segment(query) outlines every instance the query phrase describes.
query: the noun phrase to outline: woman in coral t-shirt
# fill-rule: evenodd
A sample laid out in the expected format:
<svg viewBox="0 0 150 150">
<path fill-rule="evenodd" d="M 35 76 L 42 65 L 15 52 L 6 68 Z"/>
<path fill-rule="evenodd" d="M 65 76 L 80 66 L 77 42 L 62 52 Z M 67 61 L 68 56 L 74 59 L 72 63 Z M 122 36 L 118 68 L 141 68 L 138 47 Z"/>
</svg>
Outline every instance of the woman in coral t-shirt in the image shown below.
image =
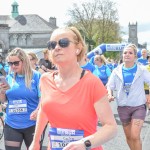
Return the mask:
<svg viewBox="0 0 150 150">
<path fill-rule="evenodd" d="M 49 122 L 49 133 L 50 143 L 49 145 L 51 150 L 73 150 L 90 150 L 88 149 L 97 150 L 102 150 L 101 145 L 113 138 L 116 134 L 117 130 L 117 126 L 111 109 L 107 97 L 107 91 L 100 80 L 89 71 L 86 71 L 81 68 L 78 63 L 82 58 L 85 54 L 86 47 L 82 38 L 78 30 L 74 27 L 68 27 L 66 28 L 61 28 L 57 29 L 52 33 L 51 38 L 48 44 L 52 61 L 57 67 L 58 70 L 52 73 L 47 73 L 42 75 L 40 83 L 41 95 L 41 105 L 38 116 L 36 130 L 32 144 L 30 147 L 30 150 L 39 150 L 39 144 L 40 136 L 47 122 Z M 98 120 L 101 122 L 102 126 L 101 128 L 97 130 L 97 126 Z"/>
</svg>

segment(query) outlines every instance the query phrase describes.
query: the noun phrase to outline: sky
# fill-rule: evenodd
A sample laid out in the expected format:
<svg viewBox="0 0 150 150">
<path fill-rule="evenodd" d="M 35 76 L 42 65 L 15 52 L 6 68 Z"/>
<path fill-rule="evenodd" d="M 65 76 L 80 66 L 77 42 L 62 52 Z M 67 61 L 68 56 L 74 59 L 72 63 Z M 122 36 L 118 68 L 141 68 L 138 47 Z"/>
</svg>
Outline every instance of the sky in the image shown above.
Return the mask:
<svg viewBox="0 0 150 150">
<path fill-rule="evenodd" d="M 150 18 L 149 14 L 150 14 L 149 4 L 149 0 L 113 0 L 116 4 L 116 6 L 118 10 L 119 18 L 119 22 L 122 27 L 122 29 L 127 33 L 123 37 L 126 42 L 128 38 L 128 26 L 129 22 L 132 23 L 138 23 L 138 43 L 142 44 L 147 41 L 148 47 L 147 47 L 150 51 Z M 57 20 L 57 24 L 59 27 L 64 26 L 64 24 L 69 18 L 67 15 L 67 11 L 72 5 L 73 2 L 78 3 L 82 1 L 87 1 L 85 0 L 35 0 L 15 0 L 18 2 L 19 6 L 19 14 L 23 15 L 24 14 L 37 14 L 43 18 L 48 21 L 50 17 L 55 17 Z M 12 9 L 11 4 L 15 1 L 13 0 L 0 0 L 0 15 L 11 15 L 11 11 Z"/>
</svg>

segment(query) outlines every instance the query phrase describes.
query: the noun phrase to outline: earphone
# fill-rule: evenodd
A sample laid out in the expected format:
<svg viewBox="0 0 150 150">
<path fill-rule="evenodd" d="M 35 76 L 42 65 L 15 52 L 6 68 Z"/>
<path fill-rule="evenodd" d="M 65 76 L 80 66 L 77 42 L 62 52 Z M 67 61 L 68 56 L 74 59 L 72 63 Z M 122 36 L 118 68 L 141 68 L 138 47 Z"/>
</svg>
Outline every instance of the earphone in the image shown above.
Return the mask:
<svg viewBox="0 0 150 150">
<path fill-rule="evenodd" d="M 76 52 L 76 54 L 79 54 L 79 49 L 77 49 Z"/>
</svg>

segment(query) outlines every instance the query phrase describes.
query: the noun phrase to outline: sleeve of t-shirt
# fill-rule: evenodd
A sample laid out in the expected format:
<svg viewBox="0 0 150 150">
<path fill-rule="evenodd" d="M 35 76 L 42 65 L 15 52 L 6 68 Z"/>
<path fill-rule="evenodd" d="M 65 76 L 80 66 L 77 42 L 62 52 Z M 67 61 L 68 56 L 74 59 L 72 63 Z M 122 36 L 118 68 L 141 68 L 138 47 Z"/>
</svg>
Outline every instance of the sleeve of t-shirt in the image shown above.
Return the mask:
<svg viewBox="0 0 150 150">
<path fill-rule="evenodd" d="M 107 65 L 106 68 L 106 73 L 108 77 L 111 75 L 111 71 L 109 67 Z"/>
<path fill-rule="evenodd" d="M 41 74 L 38 72 L 37 75 L 37 79 L 36 77 L 37 83 L 37 87 L 38 93 L 38 97 L 41 97 L 41 93 L 39 85 L 40 81 Z"/>
<path fill-rule="evenodd" d="M 89 60 L 89 64 L 90 62 L 93 66 L 95 64 L 94 61 L 94 57 L 96 56 L 94 56 Z"/>
<path fill-rule="evenodd" d="M 93 80 L 93 84 L 94 84 L 92 92 L 93 91 L 92 93 L 93 95 L 93 103 L 97 102 L 98 101 L 102 98 L 107 94 L 107 90 L 105 86 L 103 84 L 101 80 L 100 80 L 96 77 L 94 77 Z"/>
</svg>

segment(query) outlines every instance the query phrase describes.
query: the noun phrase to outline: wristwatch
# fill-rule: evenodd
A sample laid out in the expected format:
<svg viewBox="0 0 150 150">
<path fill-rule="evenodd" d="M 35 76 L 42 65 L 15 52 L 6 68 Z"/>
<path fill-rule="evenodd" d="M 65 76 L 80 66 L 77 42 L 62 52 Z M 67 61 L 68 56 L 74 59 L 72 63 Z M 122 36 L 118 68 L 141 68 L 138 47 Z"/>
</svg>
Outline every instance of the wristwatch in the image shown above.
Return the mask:
<svg viewBox="0 0 150 150">
<path fill-rule="evenodd" d="M 86 150 L 91 150 L 91 144 L 90 140 L 85 140 L 84 143 Z"/>
</svg>

